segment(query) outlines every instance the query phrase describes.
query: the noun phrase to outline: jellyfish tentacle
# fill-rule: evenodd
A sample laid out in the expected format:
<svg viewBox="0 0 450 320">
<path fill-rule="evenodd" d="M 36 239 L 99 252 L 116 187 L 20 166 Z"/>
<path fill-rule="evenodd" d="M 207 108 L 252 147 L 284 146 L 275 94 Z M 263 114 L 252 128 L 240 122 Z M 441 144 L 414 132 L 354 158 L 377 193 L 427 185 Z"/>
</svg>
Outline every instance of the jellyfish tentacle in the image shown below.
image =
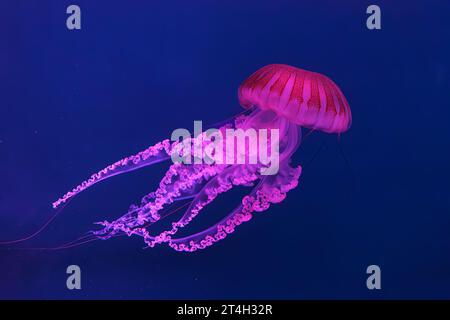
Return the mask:
<svg viewBox="0 0 450 320">
<path fill-rule="evenodd" d="M 163 161 L 170 159 L 171 150 L 177 142 L 171 144 L 169 140 L 166 139 L 136 154 L 120 160 L 91 175 L 92 176 L 65 194 L 54 202 L 53 203 L 53 208 L 56 208 L 84 190 L 105 179 L 113 176 L 131 171 Z"/>
</svg>

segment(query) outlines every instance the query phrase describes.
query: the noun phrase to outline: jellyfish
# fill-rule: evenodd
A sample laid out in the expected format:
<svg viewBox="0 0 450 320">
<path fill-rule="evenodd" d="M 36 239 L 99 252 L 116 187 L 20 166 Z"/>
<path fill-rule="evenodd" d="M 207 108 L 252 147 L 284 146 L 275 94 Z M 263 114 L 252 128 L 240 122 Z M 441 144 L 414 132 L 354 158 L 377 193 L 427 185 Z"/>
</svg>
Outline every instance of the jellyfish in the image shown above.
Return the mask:
<svg viewBox="0 0 450 320">
<path fill-rule="evenodd" d="M 155 190 L 144 196 L 138 205 L 131 205 L 127 213 L 114 220 L 97 222 L 100 228 L 91 232 L 91 237 L 104 240 L 121 235 L 142 237 L 146 248 L 164 244 L 178 251 L 191 252 L 207 248 L 231 234 L 242 224 L 252 219 L 253 215 L 266 210 L 273 204 L 279 203 L 285 199 L 288 192 L 297 186 L 302 170 L 301 165 L 291 166 L 291 157 L 301 143 L 301 127 L 317 130 L 332 134 L 339 134 L 348 130 L 351 124 L 351 112 L 348 102 L 339 87 L 327 76 L 295 67 L 281 64 L 272 64 L 263 67 L 255 72 L 242 83 L 238 90 L 239 103 L 245 111 L 226 121 L 218 128 L 219 133 L 231 129 L 277 129 L 279 136 L 275 146 L 272 135 L 267 139 L 270 152 L 278 151 L 278 171 L 274 174 L 262 174 L 263 170 L 268 168 L 269 163 L 189 163 L 175 162 L 171 164 Z M 180 141 L 174 141 L 166 139 L 138 153 L 120 160 L 99 171 L 55 201 L 52 208 L 58 209 L 78 194 L 100 182 L 114 176 L 172 159 L 175 152 L 182 154 Z M 225 215 L 221 220 L 205 229 L 185 236 L 178 236 L 181 229 L 187 230 L 190 224 L 216 197 L 238 186 L 250 187 L 251 191 L 238 202 L 236 207 Z M 180 218 L 175 220 L 164 231 L 152 232 L 152 226 L 180 209 L 184 210 Z M 207 147 L 208 143 L 205 139 L 205 131 L 187 140 L 192 144 Z M 252 150 L 247 146 L 242 150 L 232 149 L 231 154 L 259 152 L 259 148 Z M 172 210 L 180 200 L 185 205 Z"/>
</svg>

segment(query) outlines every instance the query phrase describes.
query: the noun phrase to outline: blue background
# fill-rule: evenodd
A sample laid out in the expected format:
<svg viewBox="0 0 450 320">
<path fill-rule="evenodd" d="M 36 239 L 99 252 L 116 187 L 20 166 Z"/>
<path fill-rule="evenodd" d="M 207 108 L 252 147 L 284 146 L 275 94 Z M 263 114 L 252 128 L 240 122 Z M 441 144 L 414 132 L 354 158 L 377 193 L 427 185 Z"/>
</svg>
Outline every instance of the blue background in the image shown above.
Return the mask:
<svg viewBox="0 0 450 320">
<path fill-rule="evenodd" d="M 287 199 L 238 229 L 232 236 L 210 248 L 194 254 L 180 254 L 164 246 L 142 251 L 142 238 L 115 238 L 61 251 L 11 250 L 0 248 L 0 298 L 204 298 L 268 298 L 272 299 L 325 298 L 450 298 L 450 110 L 449 106 L 450 72 L 450 3 L 446 1 L 375 1 L 382 8 L 382 30 L 370 31 L 365 27 L 367 1 L 205 1 L 118 1 L 8 0 L 0 3 L 0 240 L 16 238 L 30 233 L 52 215 L 51 202 L 95 171 L 127 155 L 131 155 L 167 137 L 176 127 L 192 128 L 194 119 L 213 124 L 241 111 L 237 101 L 237 86 L 250 74 L 267 63 L 285 63 L 326 74 L 337 82 L 349 100 L 353 114 L 353 127 L 339 138 L 318 132 L 306 139 L 293 160 L 305 166 L 299 187 L 289 193 Z M 166 162 L 100 183 L 77 197 L 41 236 L 18 247 L 54 246 L 73 239 L 93 227 L 91 222 L 117 217 L 155 188 L 167 167 Z M 234 207 L 248 189 L 226 195 L 210 206 L 192 230 L 204 228 Z M 77 3 L 82 9 L 82 30 L 69 32 L 65 25 L 67 5 Z M 66 290 L 66 266 L 76 264 L 82 268 L 82 291 Z M 375 263 L 382 269 L 382 291 L 369 291 L 366 287 L 366 268 Z"/>
</svg>

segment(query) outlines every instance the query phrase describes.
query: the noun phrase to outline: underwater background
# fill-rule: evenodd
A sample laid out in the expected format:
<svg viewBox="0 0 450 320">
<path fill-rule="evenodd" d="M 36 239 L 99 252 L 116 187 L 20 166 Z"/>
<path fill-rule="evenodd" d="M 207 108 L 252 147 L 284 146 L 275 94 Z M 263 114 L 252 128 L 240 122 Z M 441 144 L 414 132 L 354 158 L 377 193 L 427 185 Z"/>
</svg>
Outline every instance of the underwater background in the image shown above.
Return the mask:
<svg viewBox="0 0 450 320">
<path fill-rule="evenodd" d="M 339 137 L 316 131 L 303 142 L 292 162 L 304 166 L 299 186 L 287 194 L 287 199 L 243 224 L 227 239 L 194 254 L 179 253 L 165 246 L 144 250 L 141 237 L 122 237 L 57 251 L 29 249 L 57 246 L 95 228 L 92 222 L 119 217 L 134 203 L 156 188 L 169 163 L 162 163 L 104 181 L 76 197 L 40 236 L 20 245 L 0 246 L 0 299 L 88 299 L 92 298 L 117 299 L 361 299 L 450 298 L 450 2 L 446 1 L 288 1 L 284 0 L 208 1 L 162 1 L 12 0 L 0 2 L 0 241 L 23 237 L 42 225 L 53 213 L 51 203 L 74 186 L 108 164 L 142 150 L 169 136 L 175 128 L 192 129 L 194 119 L 211 125 L 241 112 L 237 99 L 238 84 L 259 68 L 270 63 L 283 63 L 326 74 L 340 86 L 352 107 L 353 123 L 351 129 Z M 192 225 L 200 231 L 234 208 L 248 191 L 244 189 L 222 196 Z M 66 29 L 66 8 L 71 4 L 79 4 L 82 14 L 82 30 Z M 366 9 L 371 3 L 381 6 L 382 30 L 366 29 Z M 73 264 L 81 266 L 82 290 L 66 289 L 66 267 Z M 373 264 L 381 266 L 381 290 L 366 289 L 366 267 Z"/>
</svg>

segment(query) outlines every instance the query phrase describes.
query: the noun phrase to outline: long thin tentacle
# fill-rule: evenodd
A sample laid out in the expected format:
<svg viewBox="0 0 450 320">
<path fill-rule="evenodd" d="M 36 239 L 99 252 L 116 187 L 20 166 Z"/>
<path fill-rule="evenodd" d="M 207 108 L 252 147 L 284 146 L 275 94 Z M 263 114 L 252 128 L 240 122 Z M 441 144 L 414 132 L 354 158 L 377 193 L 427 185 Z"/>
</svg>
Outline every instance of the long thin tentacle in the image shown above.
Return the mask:
<svg viewBox="0 0 450 320">
<path fill-rule="evenodd" d="M 57 211 L 49 218 L 36 230 L 32 232 L 28 235 L 18 239 L 13 240 L 1 241 L 0 240 L 0 245 L 8 245 L 20 243 L 30 240 L 36 237 L 44 231 L 57 217 L 68 203 L 67 201 L 63 206 L 59 207 Z"/>
</svg>

